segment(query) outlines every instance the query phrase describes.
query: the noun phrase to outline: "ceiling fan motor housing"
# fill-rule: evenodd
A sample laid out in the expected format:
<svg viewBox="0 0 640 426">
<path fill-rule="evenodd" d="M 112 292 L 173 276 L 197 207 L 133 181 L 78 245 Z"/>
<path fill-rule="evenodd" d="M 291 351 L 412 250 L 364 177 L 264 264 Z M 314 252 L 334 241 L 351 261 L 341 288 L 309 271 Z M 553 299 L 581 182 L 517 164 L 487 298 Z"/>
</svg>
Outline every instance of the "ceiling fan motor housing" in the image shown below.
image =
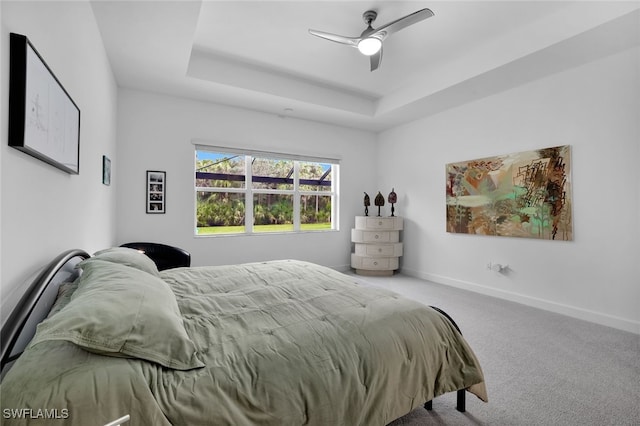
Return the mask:
<svg viewBox="0 0 640 426">
<path fill-rule="evenodd" d="M 377 17 L 377 12 L 374 10 L 368 10 L 363 13 L 363 19 L 365 23 L 369 26 L 371 26 L 371 24 Z"/>
</svg>

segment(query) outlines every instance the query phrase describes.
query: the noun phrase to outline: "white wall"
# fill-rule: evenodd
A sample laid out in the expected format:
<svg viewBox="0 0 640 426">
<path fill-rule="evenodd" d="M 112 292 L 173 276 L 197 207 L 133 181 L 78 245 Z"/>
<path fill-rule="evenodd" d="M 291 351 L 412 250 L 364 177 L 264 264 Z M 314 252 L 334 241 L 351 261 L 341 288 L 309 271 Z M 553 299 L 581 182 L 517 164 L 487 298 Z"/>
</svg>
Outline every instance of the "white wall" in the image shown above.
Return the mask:
<svg viewBox="0 0 640 426">
<path fill-rule="evenodd" d="M 1 192 L 0 230 L 1 236 L 1 266 L 2 318 L 6 317 L 22 291 L 22 286 L 40 266 L 62 251 L 73 248 L 82 248 L 90 251 L 113 244 L 115 237 L 115 187 L 102 185 L 102 154 L 115 160 L 116 103 L 117 89 L 90 4 L 86 2 L 18 2 L 2 1 L 0 5 L 2 15 L 0 84 L 2 121 L 0 130 Z M 7 133 L 9 70 L 9 32 L 26 34 L 81 110 L 80 175 L 70 175 L 8 146 Z M 118 165 L 114 160 L 113 181 L 117 181 Z"/>
<path fill-rule="evenodd" d="M 406 217 L 404 236 L 405 252 L 401 269 L 405 273 L 563 313 L 640 333 L 640 229 L 639 224 L 640 94 L 639 50 L 633 49 L 385 132 L 379 136 L 379 187 L 394 187 L 399 196 L 398 212 Z M 572 165 L 574 241 L 568 242 L 452 234 L 445 232 L 445 163 L 565 144 L 572 145 Z M 485 269 L 489 261 L 510 265 L 512 272 L 504 276 Z M 389 163 L 403 166 L 388 167 Z"/>
<path fill-rule="evenodd" d="M 0 99 L 5 99 L 5 93 L 2 88 L 5 82 L 4 77 L 6 70 L 4 66 L 7 62 L 4 56 L 5 49 L 5 44 L 0 38 Z M 1 242 L 3 241 L 2 232 L 2 199 L 1 195 L 2 187 L 2 174 L 0 171 L 0 281 L 2 277 L 2 246 Z M 4 115 L 5 109 L 2 102 L 0 105 L 0 131 L 4 131 L 5 127 L 4 123 L 6 119 Z M 4 17 L 2 11 L 3 9 L 0 3 L 0 30 L 4 31 L 5 26 L 4 21 Z M 2 164 L 3 150 L 0 148 L 0 164 Z M 3 292 L 2 290 L 1 281 L 0 282 L 0 297 Z M 0 306 L 0 318 L 3 318 L 2 313 L 2 309 Z"/>
<path fill-rule="evenodd" d="M 190 250 L 194 265 L 219 264 L 279 258 L 301 258 L 341 269 L 348 267 L 353 216 L 362 213 L 362 191 L 387 193 L 394 186 L 399 196 L 397 213 L 405 217 L 403 272 L 428 279 L 533 305 L 630 330 L 640 332 L 639 207 L 640 188 L 637 161 L 640 156 L 638 50 L 629 51 L 387 131 L 377 137 L 370 133 L 192 101 L 123 89 L 117 91 L 89 3 L 85 2 L 0 2 L 2 29 L 0 37 L 0 236 L 0 288 L 4 318 L 20 285 L 54 253 L 75 247 L 91 250 L 135 240 L 164 241 Z M 342 158 L 340 232 L 203 238 L 193 237 L 193 138 L 209 139 L 216 144 Z M 445 232 L 444 164 L 450 162 L 562 144 L 573 145 L 574 242 L 556 242 L 449 234 Z M 27 34 L 82 110 L 80 176 L 71 176 L 7 146 L 8 86 L 8 34 L 12 31 Z M 144 176 L 147 169 L 167 170 L 167 215 L 145 215 Z M 113 160 L 112 186 L 101 184 L 101 158 L 104 153 Z M 486 270 L 488 261 L 508 263 L 513 271 L 505 277 Z"/>
<path fill-rule="evenodd" d="M 289 118 L 283 119 L 273 115 L 132 90 L 120 89 L 118 99 L 118 159 L 120 176 L 117 187 L 117 244 L 134 241 L 149 241 L 162 242 L 181 247 L 192 253 L 192 265 L 213 265 L 288 258 L 306 260 L 340 269 L 347 269 L 350 261 L 350 230 L 354 223 L 354 215 L 362 213 L 363 191 L 374 192 L 375 188 L 375 134 Z M 340 232 L 267 235 L 194 237 L 194 151 L 193 139 L 205 139 L 216 145 L 289 153 L 340 158 Z M 167 172 L 166 214 L 145 214 L 145 174 L 146 170 L 161 170 Z"/>
</svg>

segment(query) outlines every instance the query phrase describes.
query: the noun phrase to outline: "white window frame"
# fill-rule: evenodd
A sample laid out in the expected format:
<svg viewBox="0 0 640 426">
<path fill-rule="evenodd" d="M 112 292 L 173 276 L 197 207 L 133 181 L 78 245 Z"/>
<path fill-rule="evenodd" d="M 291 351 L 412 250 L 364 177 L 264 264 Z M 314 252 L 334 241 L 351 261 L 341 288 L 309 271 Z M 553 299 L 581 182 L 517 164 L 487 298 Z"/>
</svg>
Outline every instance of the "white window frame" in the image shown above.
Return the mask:
<svg viewBox="0 0 640 426">
<path fill-rule="evenodd" d="M 220 146 L 204 145 L 195 143 L 194 156 L 194 236 L 199 237 L 223 237 L 243 235 L 267 235 L 301 233 L 312 232 L 317 233 L 339 231 L 339 177 L 340 163 L 339 159 L 323 157 L 306 156 L 251 150 L 241 150 Z M 198 192 L 237 193 L 244 194 L 245 215 L 244 222 L 244 231 L 240 232 L 213 234 L 198 234 L 197 217 L 197 200 Z M 245 188 L 201 187 L 196 186 L 195 169 L 198 151 L 208 151 L 214 153 L 219 153 L 241 155 L 245 157 Z M 293 230 L 285 231 L 255 232 L 253 224 L 254 220 L 254 194 L 269 194 L 292 195 L 293 199 Z M 252 158 L 264 158 L 278 160 L 292 160 L 294 168 L 293 177 L 293 190 L 262 189 L 253 188 L 252 181 Z M 331 196 L 331 229 L 310 230 L 301 229 L 301 198 L 305 195 Z M 301 162 L 309 162 L 331 164 L 331 191 L 300 191 L 299 174 Z"/>
</svg>

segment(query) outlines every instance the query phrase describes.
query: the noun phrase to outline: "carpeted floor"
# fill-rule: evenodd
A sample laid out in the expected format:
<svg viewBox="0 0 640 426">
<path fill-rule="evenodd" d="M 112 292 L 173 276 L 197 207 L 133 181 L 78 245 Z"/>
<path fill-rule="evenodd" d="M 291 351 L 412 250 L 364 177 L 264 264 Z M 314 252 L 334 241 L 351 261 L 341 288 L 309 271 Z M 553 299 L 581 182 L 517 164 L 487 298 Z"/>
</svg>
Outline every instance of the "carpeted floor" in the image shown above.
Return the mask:
<svg viewBox="0 0 640 426">
<path fill-rule="evenodd" d="M 389 289 L 425 304 L 440 307 L 452 316 L 481 362 L 485 376 L 490 402 L 486 404 L 467 392 L 467 410 L 464 414 L 455 410 L 455 393 L 440 396 L 434 400 L 432 412 L 420 408 L 393 422 L 388 426 L 447 425 L 535 425 L 554 426 L 561 425 L 640 426 L 640 335 L 630 333 L 510 302 L 401 275 L 396 275 L 390 278 L 372 277 L 357 277 L 368 284 Z"/>
</svg>

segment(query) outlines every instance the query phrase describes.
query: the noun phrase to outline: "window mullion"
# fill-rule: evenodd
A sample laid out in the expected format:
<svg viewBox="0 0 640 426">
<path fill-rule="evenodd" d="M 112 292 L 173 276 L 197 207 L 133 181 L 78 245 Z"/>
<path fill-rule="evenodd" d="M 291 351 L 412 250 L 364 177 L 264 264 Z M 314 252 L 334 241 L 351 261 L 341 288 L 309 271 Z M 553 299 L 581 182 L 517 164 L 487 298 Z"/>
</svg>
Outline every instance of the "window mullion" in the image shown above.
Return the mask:
<svg viewBox="0 0 640 426">
<path fill-rule="evenodd" d="M 245 190 L 245 232 L 250 234 L 254 232 L 253 228 L 254 218 L 253 193 L 252 170 L 252 157 L 248 155 L 245 158 L 245 183 L 246 181 Z"/>
<path fill-rule="evenodd" d="M 198 192 L 227 193 L 244 193 L 246 189 L 238 188 L 230 188 L 210 187 L 196 187 L 196 191 Z"/>
<path fill-rule="evenodd" d="M 299 231 L 301 226 L 301 219 L 300 217 L 301 209 L 300 190 L 299 185 L 300 161 L 294 161 L 294 170 L 293 177 L 294 175 L 293 190 L 293 219 L 294 231 Z"/>
<path fill-rule="evenodd" d="M 336 230 L 339 229 L 339 210 L 338 206 L 339 200 L 338 188 L 339 176 L 339 167 L 331 163 L 331 174 L 332 178 L 331 189 L 331 218 L 332 216 L 331 225 L 332 229 Z"/>
</svg>

